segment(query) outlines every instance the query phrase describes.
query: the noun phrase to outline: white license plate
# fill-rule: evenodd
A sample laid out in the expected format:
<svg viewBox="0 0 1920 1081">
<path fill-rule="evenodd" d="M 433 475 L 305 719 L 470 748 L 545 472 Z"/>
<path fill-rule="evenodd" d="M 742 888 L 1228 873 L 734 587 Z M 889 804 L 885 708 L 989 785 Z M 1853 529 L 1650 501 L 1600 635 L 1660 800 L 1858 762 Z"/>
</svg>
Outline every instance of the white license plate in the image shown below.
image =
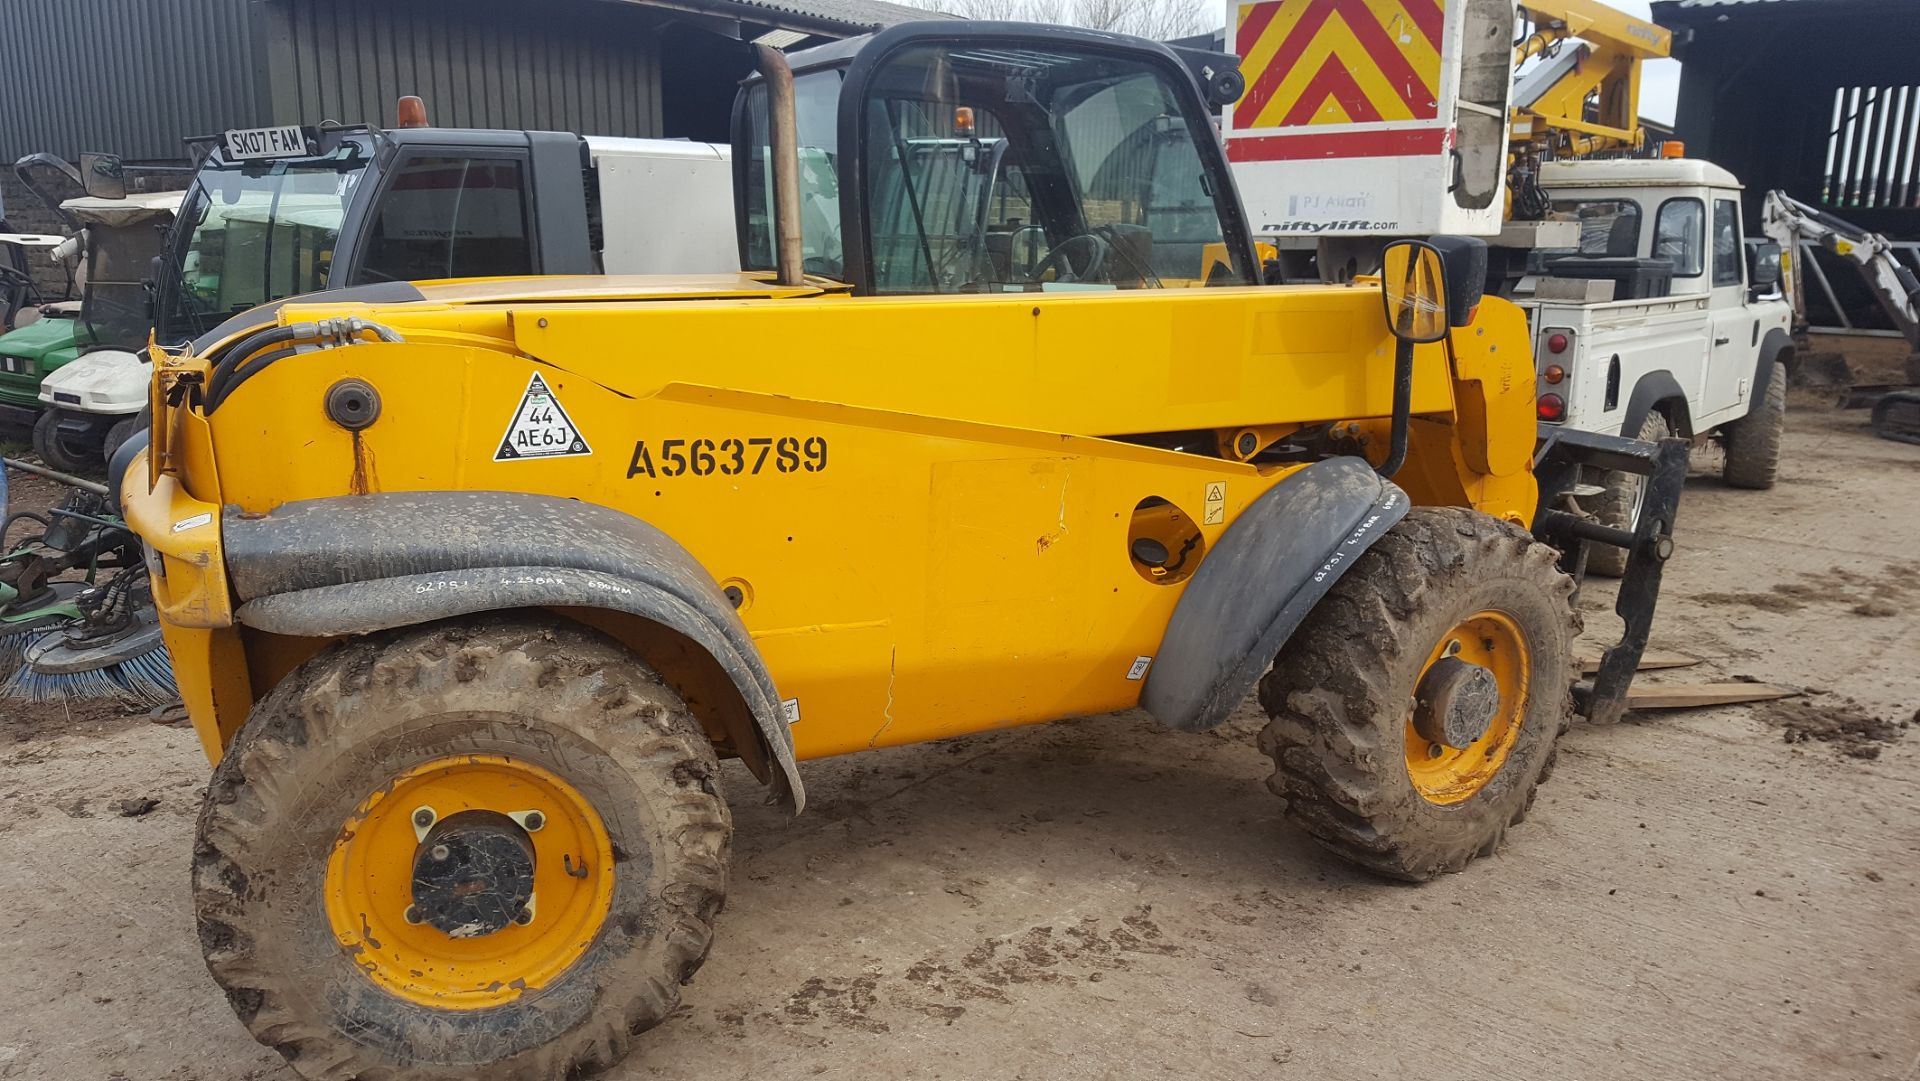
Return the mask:
<svg viewBox="0 0 1920 1081">
<path fill-rule="evenodd" d="M 227 130 L 223 136 L 225 154 L 231 160 L 255 160 L 306 156 L 307 150 L 305 138 L 299 126 L 280 126 L 263 128 Z"/>
</svg>

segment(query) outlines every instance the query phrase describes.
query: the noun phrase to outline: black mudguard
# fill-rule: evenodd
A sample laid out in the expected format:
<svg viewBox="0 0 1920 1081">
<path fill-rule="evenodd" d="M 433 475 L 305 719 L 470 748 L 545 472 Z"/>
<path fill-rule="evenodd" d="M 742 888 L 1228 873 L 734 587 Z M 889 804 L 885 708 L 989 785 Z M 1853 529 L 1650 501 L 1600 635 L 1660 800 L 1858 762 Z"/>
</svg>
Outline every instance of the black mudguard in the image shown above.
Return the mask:
<svg viewBox="0 0 1920 1081">
<path fill-rule="evenodd" d="M 1605 651 L 1594 677 L 1574 684 L 1575 710 L 1591 722 L 1608 723 L 1618 720 L 1627 708 L 1627 695 L 1648 642 L 1665 563 L 1674 550 L 1673 532 L 1688 466 L 1688 441 L 1672 437 L 1656 443 L 1541 425 L 1535 463 L 1540 499 L 1533 526 L 1534 535 L 1561 551 L 1561 567 L 1578 580 L 1584 578 L 1587 544 L 1598 543 L 1621 547 L 1629 552 L 1615 607 L 1623 622 L 1622 639 Z M 1632 472 L 1647 477 L 1641 515 L 1632 533 L 1561 508 L 1579 481 L 1583 468 Z"/>
<path fill-rule="evenodd" d="M 1660 403 L 1670 403 L 1669 417 L 1678 433 L 1691 435 L 1692 425 L 1686 394 L 1671 372 L 1663 369 L 1645 373 L 1635 385 L 1622 418 L 1621 434 L 1631 440 L 1639 431 L 1647 415 Z"/>
<path fill-rule="evenodd" d="M 1318 462 L 1290 475 L 1263 494 L 1237 518 L 1207 554 L 1180 597 L 1142 691 L 1141 705 L 1168 727 L 1199 732 L 1219 724 L 1243 701 L 1299 624 L 1356 559 L 1409 511 L 1408 496 L 1359 457 L 1340 457 Z"/>
<path fill-rule="evenodd" d="M 360 634 L 478 612 L 525 607 L 580 607 L 630 613 L 676 632 L 711 656 L 737 691 L 758 735 L 758 746 L 737 748 L 748 765 L 769 784 L 773 798 L 798 813 L 804 805 L 804 792 L 776 687 L 744 625 L 710 574 L 679 543 L 643 521 L 611 509 L 567 499 L 518 493 L 450 491 L 372 494 L 290 502 L 263 516 L 228 508 L 222 524 L 228 578 L 240 602 L 235 615 L 245 625 L 273 633 L 309 637 Z"/>
</svg>

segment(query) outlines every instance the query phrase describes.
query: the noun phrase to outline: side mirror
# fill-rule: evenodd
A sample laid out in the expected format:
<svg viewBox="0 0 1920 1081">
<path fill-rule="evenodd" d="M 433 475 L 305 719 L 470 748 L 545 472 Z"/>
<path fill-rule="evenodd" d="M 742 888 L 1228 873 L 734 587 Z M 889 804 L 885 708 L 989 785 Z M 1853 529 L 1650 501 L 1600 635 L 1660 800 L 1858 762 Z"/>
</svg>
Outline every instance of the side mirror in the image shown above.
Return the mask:
<svg viewBox="0 0 1920 1081">
<path fill-rule="evenodd" d="M 1439 251 L 1444 270 L 1444 283 L 1449 325 L 1453 327 L 1465 327 L 1472 323 L 1485 290 L 1489 261 L 1487 243 L 1480 238 L 1459 236 L 1434 236 L 1429 243 Z"/>
<path fill-rule="evenodd" d="M 126 181 L 122 159 L 115 155 L 95 153 L 81 153 L 79 162 L 83 185 L 88 196 L 104 199 L 123 199 L 127 197 Z"/>
<path fill-rule="evenodd" d="M 1764 295 L 1771 292 L 1782 281 L 1782 249 L 1777 243 L 1765 242 L 1750 246 L 1749 283 L 1755 295 Z"/>
<path fill-rule="evenodd" d="M 1440 250 L 1428 242 L 1404 240 L 1389 244 L 1383 251 L 1381 286 L 1386 319 L 1389 329 L 1400 342 L 1411 344 L 1436 342 L 1445 338 L 1449 329 L 1445 267 Z"/>
<path fill-rule="evenodd" d="M 1401 341 L 1418 344 L 1443 340 L 1449 327 L 1462 327 L 1471 324 L 1484 292 L 1488 266 L 1487 244 L 1482 239 L 1470 237 L 1439 236 L 1427 241 L 1403 240 L 1387 245 L 1382 254 L 1382 288 L 1389 328 Z"/>
</svg>

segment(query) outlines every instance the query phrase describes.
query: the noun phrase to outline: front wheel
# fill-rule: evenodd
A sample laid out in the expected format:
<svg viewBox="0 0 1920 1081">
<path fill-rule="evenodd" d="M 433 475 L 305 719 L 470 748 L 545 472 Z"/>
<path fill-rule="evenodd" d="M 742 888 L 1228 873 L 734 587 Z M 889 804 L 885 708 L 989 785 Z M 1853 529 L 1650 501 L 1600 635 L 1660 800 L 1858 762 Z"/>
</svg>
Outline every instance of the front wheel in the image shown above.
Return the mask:
<svg viewBox="0 0 1920 1081">
<path fill-rule="evenodd" d="M 309 1077 L 436 1081 L 573 1077 L 608 1066 L 624 1053 L 633 1035 L 663 1021 L 706 954 L 724 894 L 730 827 L 710 743 L 677 695 L 614 642 L 579 626 L 550 619 L 435 624 L 342 643 L 306 663 L 259 704 L 215 771 L 199 821 L 192 879 L 200 936 L 209 969 L 253 1034 Z"/>
<path fill-rule="evenodd" d="M 1575 584 L 1557 568 L 1557 554 L 1518 528 L 1463 508 L 1417 508 L 1359 558 L 1300 626 L 1260 686 L 1260 700 L 1271 718 L 1260 743 L 1276 764 L 1268 785 L 1287 801 L 1286 814 L 1325 848 L 1388 877 L 1419 881 L 1456 869 L 1497 847 L 1509 825 L 1521 820 L 1553 764 L 1557 740 L 1571 721 L 1572 643 L 1580 624 L 1570 601 Z"/>
<path fill-rule="evenodd" d="M 1732 487 L 1751 489 L 1770 489 L 1775 485 L 1786 410 L 1786 367 L 1782 361 L 1774 361 L 1771 369 L 1765 397 L 1754 405 L 1749 415 L 1721 427 L 1726 450 L 1722 479 Z"/>
<path fill-rule="evenodd" d="M 100 446 L 97 440 L 76 436 L 61 430 L 61 422 L 68 417 L 64 410 L 49 408 L 42 412 L 35 422 L 32 432 L 32 444 L 35 452 L 45 464 L 54 469 L 69 473 L 81 473 L 98 467 Z"/>
</svg>

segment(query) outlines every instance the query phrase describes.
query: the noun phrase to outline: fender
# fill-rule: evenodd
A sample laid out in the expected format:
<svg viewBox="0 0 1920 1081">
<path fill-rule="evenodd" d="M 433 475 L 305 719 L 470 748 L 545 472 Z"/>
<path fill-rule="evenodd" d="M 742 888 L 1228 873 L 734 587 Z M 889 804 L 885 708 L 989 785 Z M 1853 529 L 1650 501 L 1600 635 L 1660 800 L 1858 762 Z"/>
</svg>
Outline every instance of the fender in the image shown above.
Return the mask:
<svg viewBox="0 0 1920 1081">
<path fill-rule="evenodd" d="M 1677 403 L 1677 415 L 1669 414 L 1669 418 L 1675 425 L 1677 435 L 1692 436 L 1692 423 L 1686 394 L 1670 371 L 1662 369 L 1644 373 L 1633 388 L 1624 414 L 1619 434 L 1626 438 L 1636 438 L 1641 425 L 1656 404 L 1669 401 Z"/>
<path fill-rule="evenodd" d="M 729 734 L 734 749 L 776 800 L 797 814 L 804 806 L 804 791 L 775 684 L 737 613 L 708 572 L 679 544 L 654 526 L 610 508 L 549 496 L 479 490 L 335 497 L 289 502 L 262 516 L 230 507 L 223 512 L 223 547 L 229 580 L 238 598 L 237 621 L 261 631 L 305 637 L 359 634 L 480 612 L 523 607 L 572 608 L 631 614 L 651 624 L 640 653 L 675 682 L 695 713 Z"/>
<path fill-rule="evenodd" d="M 1790 334 L 1784 329 L 1777 327 L 1768 331 L 1762 339 L 1757 358 L 1755 372 L 1748 400 L 1748 415 L 1760 409 L 1766 400 L 1775 361 L 1789 359 L 1794 349 Z"/>
<path fill-rule="evenodd" d="M 1296 628 L 1356 559 L 1409 511 L 1407 494 L 1358 457 L 1338 457 L 1312 464 L 1284 478 L 1238 516 L 1204 558 L 1179 599 L 1142 692 L 1141 705 L 1169 728 L 1201 732 L 1220 723 L 1244 700 Z"/>
</svg>

